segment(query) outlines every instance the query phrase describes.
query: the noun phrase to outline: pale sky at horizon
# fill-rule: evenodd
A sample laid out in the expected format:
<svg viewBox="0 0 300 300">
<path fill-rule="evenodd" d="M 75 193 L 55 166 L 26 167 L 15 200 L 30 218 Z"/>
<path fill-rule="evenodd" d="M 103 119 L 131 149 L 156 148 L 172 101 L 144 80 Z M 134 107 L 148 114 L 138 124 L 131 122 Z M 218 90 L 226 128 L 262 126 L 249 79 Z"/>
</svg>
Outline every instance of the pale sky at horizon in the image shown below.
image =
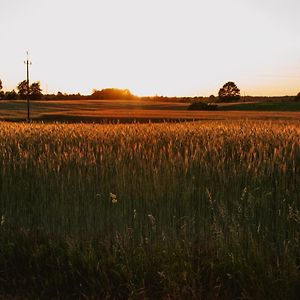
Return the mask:
<svg viewBox="0 0 300 300">
<path fill-rule="evenodd" d="M 110 87 L 129 88 L 134 94 L 145 95 L 189 96 L 217 94 L 220 87 L 228 81 L 234 81 L 241 90 L 242 95 L 294 95 L 300 92 L 300 0 L 162 0 L 40 0 L 0 0 L 0 26 L 1 30 L 0 59 L 0 76 L 5 90 L 11 90 L 27 76 L 24 61 L 27 49 L 33 63 L 31 69 L 31 81 L 40 81 L 44 92 L 54 93 L 59 92 L 90 94 L 94 88 L 99 89 Z"/>
</svg>

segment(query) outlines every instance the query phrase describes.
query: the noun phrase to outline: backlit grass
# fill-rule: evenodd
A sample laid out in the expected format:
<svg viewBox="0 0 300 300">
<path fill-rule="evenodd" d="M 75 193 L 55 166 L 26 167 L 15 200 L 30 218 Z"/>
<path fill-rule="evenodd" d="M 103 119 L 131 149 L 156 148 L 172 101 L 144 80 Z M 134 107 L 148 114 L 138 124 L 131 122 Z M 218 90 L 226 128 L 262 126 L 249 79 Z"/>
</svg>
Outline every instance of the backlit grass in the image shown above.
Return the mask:
<svg viewBox="0 0 300 300">
<path fill-rule="evenodd" d="M 144 299 L 297 299 L 299 291 L 300 175 L 300 122 L 232 121 L 210 121 L 206 122 L 162 124 L 100 125 L 26 124 L 0 123 L 0 217 L 0 294 L 21 295 L 25 298 Z"/>
</svg>

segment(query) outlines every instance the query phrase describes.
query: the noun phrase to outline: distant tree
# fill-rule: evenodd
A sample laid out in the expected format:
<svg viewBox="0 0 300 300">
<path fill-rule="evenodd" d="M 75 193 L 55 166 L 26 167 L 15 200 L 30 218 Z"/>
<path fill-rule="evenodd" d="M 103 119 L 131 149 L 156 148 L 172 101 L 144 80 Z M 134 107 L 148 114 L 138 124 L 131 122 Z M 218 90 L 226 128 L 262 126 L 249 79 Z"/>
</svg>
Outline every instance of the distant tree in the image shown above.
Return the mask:
<svg viewBox="0 0 300 300">
<path fill-rule="evenodd" d="M 42 97 L 42 90 L 40 86 L 40 82 L 34 82 L 36 83 L 32 83 L 29 89 L 30 93 L 30 98 L 36 100 L 41 99 Z"/>
<path fill-rule="evenodd" d="M 18 94 L 14 91 L 16 90 L 11 90 L 13 91 L 7 91 L 4 95 L 4 99 L 9 100 L 14 100 L 18 98 Z"/>
<path fill-rule="evenodd" d="M 107 89 L 98 90 L 94 90 L 91 96 L 89 97 L 96 99 L 126 99 L 128 100 L 136 98 L 128 89 L 123 89 L 109 88 L 105 88 Z"/>
<path fill-rule="evenodd" d="M 23 81 L 19 83 L 17 87 L 18 93 L 19 98 L 22 99 L 26 99 L 26 98 L 28 91 L 28 87 L 27 82 L 28 81 L 24 80 Z"/>
<path fill-rule="evenodd" d="M 2 91 L 3 85 L 2 86 L 2 81 L 0 78 L 0 99 L 3 99 L 4 97 L 4 92 Z"/>
<path fill-rule="evenodd" d="M 298 102 L 300 102 L 300 92 L 295 96 L 294 100 Z"/>
<path fill-rule="evenodd" d="M 62 92 L 58 91 L 56 97 L 59 98 L 63 98 L 63 96 L 64 96 Z"/>
<path fill-rule="evenodd" d="M 220 101 L 225 102 L 231 102 L 240 100 L 240 91 L 234 82 L 228 82 L 220 89 L 218 94 Z"/>
<path fill-rule="evenodd" d="M 214 95 L 210 95 L 208 99 L 210 103 L 211 102 L 215 102 L 216 101 L 216 97 Z"/>
<path fill-rule="evenodd" d="M 27 81 L 25 80 L 21 82 L 20 82 L 18 86 L 17 86 L 19 98 L 22 99 L 26 99 L 28 93 L 30 97 L 30 99 L 35 99 L 33 100 L 41 99 L 42 97 L 42 90 L 40 87 L 40 82 L 36 82 L 31 84 L 28 90 Z"/>
</svg>

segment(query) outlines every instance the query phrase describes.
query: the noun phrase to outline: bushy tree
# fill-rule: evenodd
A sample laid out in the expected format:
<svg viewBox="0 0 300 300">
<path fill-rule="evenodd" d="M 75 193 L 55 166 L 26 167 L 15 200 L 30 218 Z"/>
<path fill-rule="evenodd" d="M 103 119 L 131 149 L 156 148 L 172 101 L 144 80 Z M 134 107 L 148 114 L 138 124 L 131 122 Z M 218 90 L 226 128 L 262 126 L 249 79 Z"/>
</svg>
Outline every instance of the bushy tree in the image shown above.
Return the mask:
<svg viewBox="0 0 300 300">
<path fill-rule="evenodd" d="M 28 92 L 30 99 L 35 99 L 33 100 L 41 99 L 42 97 L 42 90 L 40 86 L 40 82 L 36 82 L 31 84 L 29 87 L 29 92 L 28 90 L 27 81 L 25 80 L 21 82 L 20 82 L 18 86 L 17 86 L 19 98 L 22 99 L 26 99 Z"/>
<path fill-rule="evenodd" d="M 18 94 L 14 91 L 16 90 L 11 90 L 13 91 L 7 91 L 4 95 L 4 99 L 9 100 L 14 100 L 18 98 Z"/>
<path fill-rule="evenodd" d="M 4 92 L 2 91 L 3 85 L 2 86 L 2 81 L 0 78 L 0 99 L 3 99 L 4 97 Z"/>
<path fill-rule="evenodd" d="M 240 100 L 240 91 L 239 89 L 234 82 L 227 82 L 227 83 L 223 85 L 223 86 L 219 91 L 218 95 L 221 102 L 231 102 Z"/>
<path fill-rule="evenodd" d="M 29 91 L 28 90 L 28 85 L 26 80 L 23 80 L 23 81 L 19 83 L 17 87 L 18 93 L 19 98 L 22 99 L 26 99 L 27 95 Z"/>
<path fill-rule="evenodd" d="M 36 100 L 41 99 L 42 97 L 42 90 L 40 86 L 40 82 L 34 82 L 36 83 L 32 83 L 30 87 L 30 98 Z"/>
<path fill-rule="evenodd" d="M 298 102 L 300 102 L 300 92 L 295 96 L 294 100 Z"/>
<path fill-rule="evenodd" d="M 216 97 L 214 95 L 210 95 L 208 99 L 210 103 L 211 102 L 215 102 L 216 101 Z"/>
<path fill-rule="evenodd" d="M 133 99 L 136 97 L 127 89 L 108 88 L 100 90 L 94 90 L 91 96 L 91 98 L 96 99 L 126 99 L 128 100 Z"/>
</svg>

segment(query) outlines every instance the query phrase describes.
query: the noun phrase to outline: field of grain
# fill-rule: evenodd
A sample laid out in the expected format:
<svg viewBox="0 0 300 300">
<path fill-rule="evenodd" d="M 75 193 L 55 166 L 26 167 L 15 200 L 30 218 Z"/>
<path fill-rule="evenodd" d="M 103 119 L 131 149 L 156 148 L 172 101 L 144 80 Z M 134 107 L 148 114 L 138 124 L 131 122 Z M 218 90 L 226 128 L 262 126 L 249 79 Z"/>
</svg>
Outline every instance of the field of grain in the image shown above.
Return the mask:
<svg viewBox="0 0 300 300">
<path fill-rule="evenodd" d="M 279 107 L 274 111 L 270 111 L 262 105 L 253 105 L 250 107 L 243 103 L 239 105 L 229 104 L 220 104 L 220 110 L 216 111 L 191 111 L 187 109 L 189 105 L 188 103 L 181 103 L 135 100 L 78 100 L 48 101 L 31 101 L 30 108 L 32 121 L 37 121 L 52 122 L 56 121 L 63 122 L 70 122 L 107 123 L 111 122 L 130 123 L 137 121 L 141 123 L 186 120 L 236 120 L 240 119 L 265 120 L 300 120 L 300 111 L 294 108 L 294 104 L 287 104 L 283 105 L 279 103 Z M 27 119 L 27 110 L 26 101 L 17 100 L 3 101 L 0 101 L 0 120 L 23 121 Z M 296 111 L 289 111 L 290 106 Z M 298 109 L 300 107 L 296 102 Z"/>
<path fill-rule="evenodd" d="M 201 122 L 152 124 L 46 124 L 0 123 L 0 217 L 0 295 L 21 296 L 25 299 L 238 299 L 298 299 L 300 279 L 300 140 L 300 121 L 216 121 Z"/>
</svg>

